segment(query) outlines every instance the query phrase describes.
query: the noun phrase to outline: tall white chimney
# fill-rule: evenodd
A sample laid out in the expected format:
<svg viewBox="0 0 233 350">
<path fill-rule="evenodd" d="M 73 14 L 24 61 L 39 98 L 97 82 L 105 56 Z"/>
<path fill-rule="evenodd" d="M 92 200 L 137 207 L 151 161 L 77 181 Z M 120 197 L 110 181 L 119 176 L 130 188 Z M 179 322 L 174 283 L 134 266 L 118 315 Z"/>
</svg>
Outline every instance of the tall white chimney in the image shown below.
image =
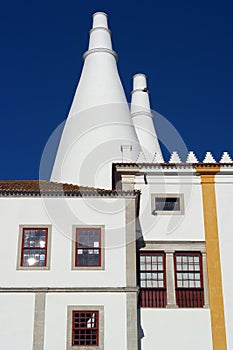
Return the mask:
<svg viewBox="0 0 233 350">
<path fill-rule="evenodd" d="M 93 27 L 90 32 L 90 38 L 88 50 L 84 55 L 84 64 L 81 76 L 62 135 L 56 157 L 51 177 L 51 181 L 58 181 L 103 188 L 111 188 L 112 162 L 122 162 L 122 145 L 126 145 L 132 151 L 128 153 L 128 158 L 123 160 L 130 162 L 136 160 L 140 151 L 140 147 L 136 133 L 133 124 L 126 98 L 117 69 L 117 54 L 112 50 L 111 33 L 108 28 L 107 15 L 101 12 L 98 12 L 93 15 Z"/>
</svg>

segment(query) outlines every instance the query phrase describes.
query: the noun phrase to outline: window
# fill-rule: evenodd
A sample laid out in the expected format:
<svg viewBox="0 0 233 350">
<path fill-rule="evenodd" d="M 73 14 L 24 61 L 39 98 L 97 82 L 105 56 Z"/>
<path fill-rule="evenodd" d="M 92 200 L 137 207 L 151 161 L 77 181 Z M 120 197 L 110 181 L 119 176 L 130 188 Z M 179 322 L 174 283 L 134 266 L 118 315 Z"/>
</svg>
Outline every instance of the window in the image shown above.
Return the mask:
<svg viewBox="0 0 233 350">
<path fill-rule="evenodd" d="M 98 350 L 104 350 L 104 307 L 101 305 L 89 305 L 77 306 L 73 306 L 68 306 L 67 321 L 67 350 L 72 350 L 76 349 L 83 350 L 89 349 Z"/>
<path fill-rule="evenodd" d="M 175 264 L 175 271 L 176 293 L 176 302 L 179 307 L 188 307 L 192 308 L 204 306 L 204 292 L 203 287 L 202 264 L 202 257 L 201 253 L 197 252 L 176 252 L 174 256 Z"/>
<path fill-rule="evenodd" d="M 180 198 L 178 197 L 157 197 L 159 198 L 155 198 L 155 210 L 158 211 L 171 211 L 175 210 L 176 211 L 180 211 Z"/>
<path fill-rule="evenodd" d="M 49 233 L 50 229 L 48 226 L 44 227 L 20 227 L 20 255 L 19 259 L 18 268 L 23 269 L 48 269 L 49 265 L 49 258 L 48 254 L 49 238 L 50 234 Z"/>
<path fill-rule="evenodd" d="M 166 289 L 165 266 L 165 254 L 162 252 L 141 252 L 140 255 L 140 303 L 142 307 L 166 307 Z"/>
<path fill-rule="evenodd" d="M 103 258 L 104 260 L 103 253 L 103 227 L 75 227 L 74 247 L 74 251 L 73 268 L 76 269 L 104 269 Z"/>
<path fill-rule="evenodd" d="M 73 318 L 72 327 L 72 346 L 98 346 L 98 339 L 99 333 L 98 335 L 99 329 L 98 331 L 99 321 L 99 312 L 97 311 L 73 311 L 72 320 Z"/>
<path fill-rule="evenodd" d="M 183 194 L 152 194 L 152 214 L 156 215 L 159 214 L 170 214 L 168 215 L 175 214 L 183 214 L 184 212 L 184 205 Z"/>
</svg>

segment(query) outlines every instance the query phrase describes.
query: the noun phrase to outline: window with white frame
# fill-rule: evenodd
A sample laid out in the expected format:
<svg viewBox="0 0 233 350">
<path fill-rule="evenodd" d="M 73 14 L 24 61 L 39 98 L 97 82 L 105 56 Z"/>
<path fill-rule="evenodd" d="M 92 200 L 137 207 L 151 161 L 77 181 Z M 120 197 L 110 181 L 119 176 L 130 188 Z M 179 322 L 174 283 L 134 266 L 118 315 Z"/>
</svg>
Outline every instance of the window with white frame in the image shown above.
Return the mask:
<svg viewBox="0 0 233 350">
<path fill-rule="evenodd" d="M 166 215 L 179 214 L 184 214 L 184 198 L 183 194 L 152 194 L 151 197 L 151 204 L 152 214 L 155 215 L 162 214 Z"/>
</svg>

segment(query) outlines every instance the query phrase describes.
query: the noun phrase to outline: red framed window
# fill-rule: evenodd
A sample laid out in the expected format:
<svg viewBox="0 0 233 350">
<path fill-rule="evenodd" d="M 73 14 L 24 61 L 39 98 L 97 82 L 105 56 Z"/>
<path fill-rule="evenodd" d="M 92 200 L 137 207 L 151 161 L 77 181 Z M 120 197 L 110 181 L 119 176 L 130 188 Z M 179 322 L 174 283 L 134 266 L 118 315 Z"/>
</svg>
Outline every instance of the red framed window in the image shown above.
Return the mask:
<svg viewBox="0 0 233 350">
<path fill-rule="evenodd" d="M 202 261 L 202 254 L 199 252 L 176 252 L 174 256 L 175 264 L 175 271 L 176 293 L 176 300 L 179 307 L 191 308 L 200 307 L 204 307 L 204 293 L 203 284 Z"/>
<path fill-rule="evenodd" d="M 166 297 L 166 291 L 165 256 L 164 252 L 140 252 L 140 303 L 142 307 L 165 307 L 167 302 Z"/>
<path fill-rule="evenodd" d="M 72 346 L 98 346 L 99 344 L 99 311 L 73 311 L 72 314 Z"/>
<path fill-rule="evenodd" d="M 76 228 L 76 235 L 75 258 L 75 266 L 80 267 L 95 267 L 101 266 L 101 228 Z"/>
<path fill-rule="evenodd" d="M 21 267 L 43 267 L 47 266 L 47 257 L 48 235 L 48 228 L 23 228 L 22 235 L 22 239 L 21 262 Z"/>
</svg>

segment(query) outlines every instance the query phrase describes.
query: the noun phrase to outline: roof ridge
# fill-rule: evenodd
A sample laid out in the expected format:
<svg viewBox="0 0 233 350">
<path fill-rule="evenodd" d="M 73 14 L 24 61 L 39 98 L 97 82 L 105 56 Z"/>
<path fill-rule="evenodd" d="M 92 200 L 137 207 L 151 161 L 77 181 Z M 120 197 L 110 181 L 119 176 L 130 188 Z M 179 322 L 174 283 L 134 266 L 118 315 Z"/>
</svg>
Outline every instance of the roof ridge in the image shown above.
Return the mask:
<svg viewBox="0 0 233 350">
<path fill-rule="evenodd" d="M 0 194 L 5 195 L 22 195 L 26 194 L 29 195 L 61 195 L 70 196 L 95 195 L 93 196 L 111 195 L 115 196 L 120 195 L 135 195 L 139 193 L 138 191 L 120 191 L 108 189 L 103 189 L 91 187 L 75 185 L 66 183 L 55 182 L 46 180 L 0 180 Z"/>
</svg>

